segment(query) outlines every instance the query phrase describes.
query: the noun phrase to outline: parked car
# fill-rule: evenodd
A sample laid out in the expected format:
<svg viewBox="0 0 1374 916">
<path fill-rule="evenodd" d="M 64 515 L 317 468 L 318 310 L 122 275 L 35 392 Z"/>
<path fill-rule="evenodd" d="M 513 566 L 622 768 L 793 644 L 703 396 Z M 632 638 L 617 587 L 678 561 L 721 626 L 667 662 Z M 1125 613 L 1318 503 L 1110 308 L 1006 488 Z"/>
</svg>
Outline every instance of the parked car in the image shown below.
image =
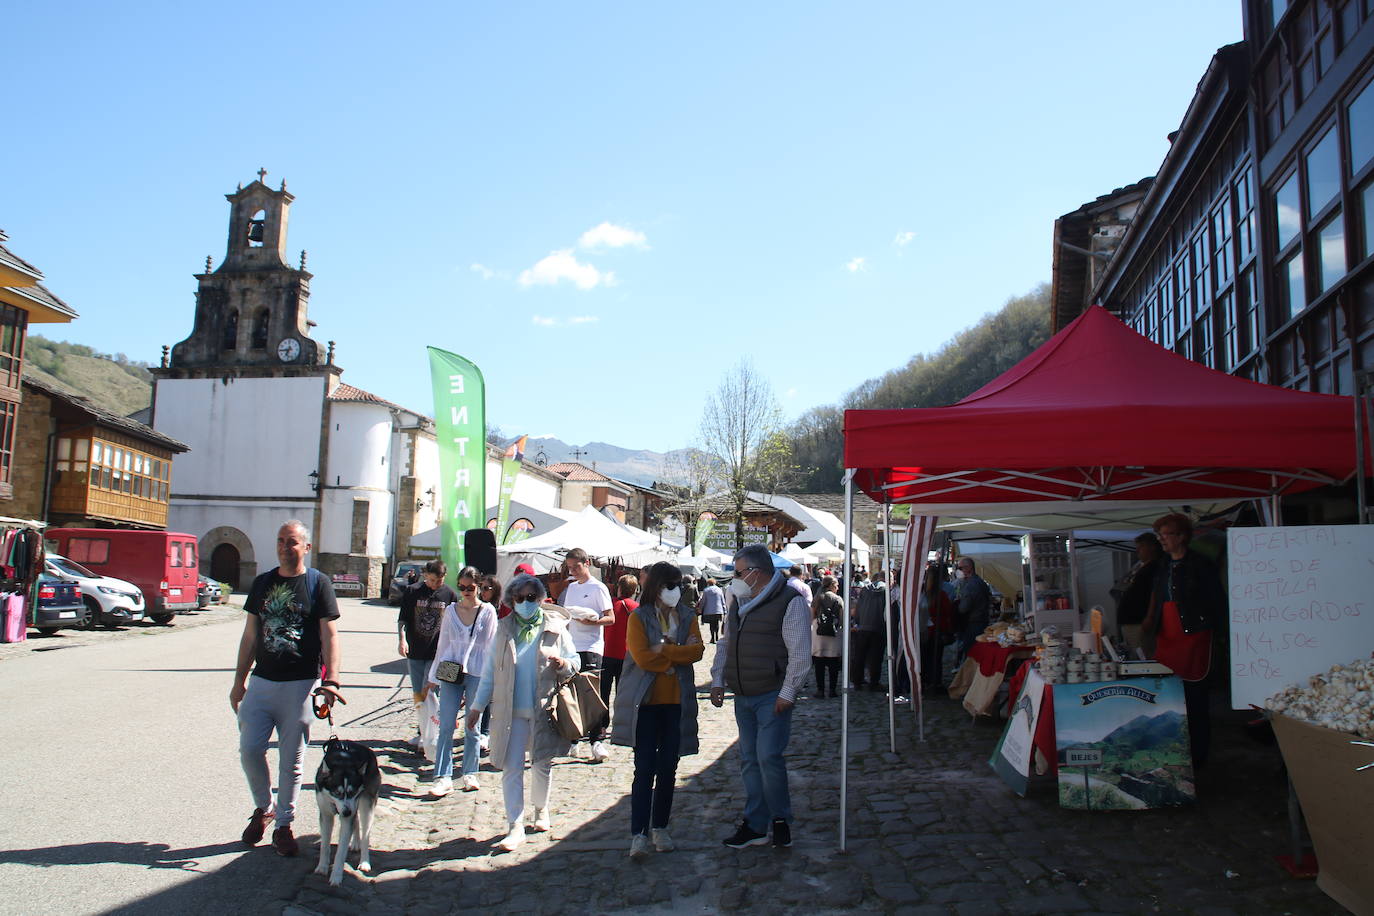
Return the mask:
<svg viewBox="0 0 1374 916">
<path fill-rule="evenodd" d="M 399 605 L 404 590 L 419 581 L 420 581 L 424 567 L 424 562 L 407 561 L 397 565 L 391 581 L 388 593 L 388 605 Z"/>
<path fill-rule="evenodd" d="M 49 575 L 73 581 L 77 584 L 83 604 L 83 611 L 78 624 L 83 628 L 93 628 L 101 624 L 109 628 L 143 620 L 145 613 L 145 601 L 141 590 L 133 584 L 123 580 L 100 575 L 59 554 L 49 553 L 45 555 L 45 570 Z"/>
<path fill-rule="evenodd" d="M 38 599 L 34 625 L 41 633 L 50 634 L 62 628 L 70 628 L 79 624 L 84 608 L 77 583 L 45 573 L 39 573 L 37 585 Z"/>
<path fill-rule="evenodd" d="M 222 600 L 222 591 L 220 583 L 204 574 L 200 574 L 198 580 L 197 600 L 199 608 L 204 608 L 211 604 L 219 604 Z"/>
<path fill-rule="evenodd" d="M 197 540 L 193 535 L 168 531 L 88 528 L 49 528 L 44 533 L 45 549 L 62 555 L 99 574 L 115 576 L 139 586 L 145 597 L 147 614 L 155 623 L 169 623 L 177 612 L 197 609 L 199 562 Z"/>
</svg>

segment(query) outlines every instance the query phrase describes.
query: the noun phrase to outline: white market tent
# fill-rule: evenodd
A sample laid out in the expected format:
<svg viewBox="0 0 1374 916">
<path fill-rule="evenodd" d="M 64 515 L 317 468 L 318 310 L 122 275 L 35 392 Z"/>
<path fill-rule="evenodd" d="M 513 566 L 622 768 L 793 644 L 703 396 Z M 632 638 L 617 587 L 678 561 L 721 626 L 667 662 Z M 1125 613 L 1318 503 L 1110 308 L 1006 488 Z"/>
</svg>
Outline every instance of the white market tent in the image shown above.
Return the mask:
<svg viewBox="0 0 1374 916">
<path fill-rule="evenodd" d="M 661 560 L 673 560 L 673 550 L 660 546 L 658 536 L 629 526 L 624 526 L 606 517 L 593 507 L 587 506 L 568 522 L 549 531 L 519 542 L 497 547 L 498 574 L 506 578 L 518 563 L 533 561 L 540 556 L 558 562 L 567 551 L 579 547 L 593 557 L 617 557 L 630 566 L 645 566 Z"/>
<path fill-rule="evenodd" d="M 835 545 L 844 541 L 846 537 L 846 526 L 838 517 L 829 512 L 804 505 L 789 497 L 784 496 L 750 492 L 749 497 L 779 509 L 801 522 L 806 527 L 793 538 L 797 542 L 816 542 L 827 541 L 838 555 L 841 551 Z M 870 546 L 855 533 L 850 539 L 857 565 L 867 568 L 870 563 Z M 815 557 L 814 544 L 808 550 Z"/>
<path fill-rule="evenodd" d="M 804 549 L 818 561 L 827 562 L 842 560 L 844 555 L 842 550 L 829 540 L 823 538 Z"/>
<path fill-rule="evenodd" d="M 795 564 L 814 564 L 817 558 L 796 543 L 789 543 L 781 550 L 781 556 L 791 561 Z"/>
</svg>

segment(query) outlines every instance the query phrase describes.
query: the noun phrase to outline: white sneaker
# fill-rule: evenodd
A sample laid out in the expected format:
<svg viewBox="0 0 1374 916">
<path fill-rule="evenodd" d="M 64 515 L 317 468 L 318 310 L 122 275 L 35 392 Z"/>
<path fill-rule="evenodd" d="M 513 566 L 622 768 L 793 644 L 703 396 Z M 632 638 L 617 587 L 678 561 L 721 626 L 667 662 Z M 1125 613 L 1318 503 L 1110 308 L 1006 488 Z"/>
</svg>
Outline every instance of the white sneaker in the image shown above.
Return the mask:
<svg viewBox="0 0 1374 916">
<path fill-rule="evenodd" d="M 499 842 L 498 847 L 506 851 L 513 851 L 518 848 L 525 838 L 525 830 L 523 824 L 518 820 L 511 822 L 508 834 Z"/>
<path fill-rule="evenodd" d="M 604 742 L 600 741 L 596 741 L 591 744 L 591 758 L 597 762 L 603 762 L 608 759 L 610 755 L 609 751 Z"/>
<path fill-rule="evenodd" d="M 417 733 L 417 734 L 412 737 L 408 743 L 411 748 L 418 751 L 422 749 L 422 736 Z"/>
<path fill-rule="evenodd" d="M 452 789 L 452 781 L 450 777 L 441 777 L 434 780 L 429 790 L 429 795 L 433 797 L 442 797 L 448 794 Z"/>
<path fill-rule="evenodd" d="M 547 808 L 535 808 L 533 827 L 536 832 L 548 832 L 551 828 L 551 824 Z"/>
<path fill-rule="evenodd" d="M 479 733 L 478 741 L 479 747 L 481 753 L 487 753 L 489 750 L 489 746 L 490 742 L 489 735 L 485 734 Z"/>
<path fill-rule="evenodd" d="M 476 774 L 469 774 L 462 777 L 462 788 L 464 792 L 475 791 L 479 789 L 479 782 Z"/>
<path fill-rule="evenodd" d="M 652 849 L 649 838 L 642 834 L 637 834 L 632 837 L 629 853 L 629 859 L 636 861 L 642 861 L 648 858 L 652 851 Z"/>
<path fill-rule="evenodd" d="M 675 844 L 666 828 L 655 828 L 651 830 L 651 834 L 653 845 L 656 851 L 661 852 L 670 852 L 675 850 Z"/>
</svg>

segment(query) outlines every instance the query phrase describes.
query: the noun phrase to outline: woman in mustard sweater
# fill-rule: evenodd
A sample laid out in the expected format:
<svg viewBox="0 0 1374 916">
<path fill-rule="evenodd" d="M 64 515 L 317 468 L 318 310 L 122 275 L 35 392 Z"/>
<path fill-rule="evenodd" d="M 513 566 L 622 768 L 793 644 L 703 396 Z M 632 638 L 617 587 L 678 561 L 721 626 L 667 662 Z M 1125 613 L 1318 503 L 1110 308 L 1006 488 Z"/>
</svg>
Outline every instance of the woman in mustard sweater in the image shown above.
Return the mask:
<svg viewBox="0 0 1374 916">
<path fill-rule="evenodd" d="M 661 561 L 647 568 L 639 606 L 630 617 L 626 633 L 626 656 L 617 692 L 611 741 L 615 744 L 634 748 L 634 771 L 631 800 L 631 859 L 644 860 L 653 849 L 664 853 L 675 848 L 667 829 L 671 813 L 678 758 L 698 751 L 696 691 L 692 665 L 701 659 L 704 649 L 695 613 L 681 602 L 682 574 L 676 565 Z"/>
</svg>

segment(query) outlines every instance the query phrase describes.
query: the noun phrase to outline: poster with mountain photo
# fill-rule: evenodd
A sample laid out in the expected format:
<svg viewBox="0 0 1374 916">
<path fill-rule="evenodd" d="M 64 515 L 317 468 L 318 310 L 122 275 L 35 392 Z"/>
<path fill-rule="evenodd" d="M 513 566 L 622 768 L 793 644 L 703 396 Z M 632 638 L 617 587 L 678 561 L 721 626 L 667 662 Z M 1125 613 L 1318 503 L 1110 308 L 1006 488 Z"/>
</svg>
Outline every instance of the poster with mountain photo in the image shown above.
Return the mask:
<svg viewBox="0 0 1374 916">
<path fill-rule="evenodd" d="M 1190 804 L 1196 800 L 1182 681 L 1172 676 L 1077 684 L 1053 685 L 1060 806 L 1065 808 L 1135 810 Z M 1101 764 L 1090 768 L 1065 765 L 1069 748 L 1101 750 Z"/>
</svg>

